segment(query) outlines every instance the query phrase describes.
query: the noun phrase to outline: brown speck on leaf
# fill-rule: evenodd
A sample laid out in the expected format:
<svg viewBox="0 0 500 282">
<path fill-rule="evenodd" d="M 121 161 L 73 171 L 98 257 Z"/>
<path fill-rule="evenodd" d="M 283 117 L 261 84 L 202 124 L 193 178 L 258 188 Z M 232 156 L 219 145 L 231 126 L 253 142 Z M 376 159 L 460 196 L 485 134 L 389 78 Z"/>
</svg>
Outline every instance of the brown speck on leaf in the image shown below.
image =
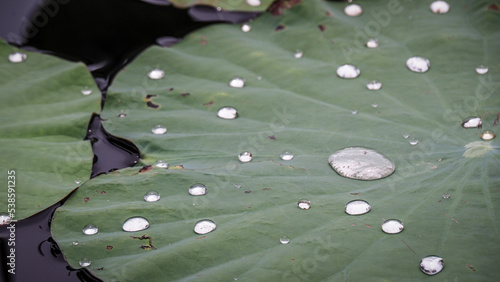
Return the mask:
<svg viewBox="0 0 500 282">
<path fill-rule="evenodd" d="M 151 101 L 152 97 L 153 98 L 158 96 L 154 94 L 147 94 L 144 100 L 145 101 L 146 101 L 147 106 L 151 108 L 154 108 L 155 109 L 160 107 L 160 105 L 156 104 Z"/>
<path fill-rule="evenodd" d="M 113 248 L 113 246 L 109 245 L 105 248 L 108 250 L 112 250 Z"/>
<path fill-rule="evenodd" d="M 180 94 L 182 97 L 185 97 L 190 95 L 190 93 L 184 93 Z"/>
<path fill-rule="evenodd" d="M 326 16 L 332 16 L 332 13 L 330 11 L 326 11 Z"/>
<path fill-rule="evenodd" d="M 142 167 L 139 172 L 139 173 L 143 173 L 148 171 L 154 168 L 153 167 L 152 165 L 147 165 L 143 167 Z"/>
<path fill-rule="evenodd" d="M 272 188 L 266 187 L 261 190 L 270 190 Z"/>
<path fill-rule="evenodd" d="M 98 271 L 101 271 L 105 268 L 103 267 L 95 269 Z"/>
<path fill-rule="evenodd" d="M 365 224 L 365 225 L 367 228 L 371 228 L 373 226 L 369 224 Z"/>
<path fill-rule="evenodd" d="M 86 197 L 83 199 L 86 204 L 90 199 L 89 198 L 89 197 Z"/>
<path fill-rule="evenodd" d="M 141 245 L 140 248 L 145 249 L 155 249 L 157 248 L 152 245 L 152 237 L 145 235 L 141 235 L 143 236 L 130 236 L 131 239 L 148 240 L 149 240 L 149 244 L 147 245 Z"/>
<path fill-rule="evenodd" d="M 353 195 L 359 195 L 362 193 L 358 192 L 354 192 L 349 194 Z"/>
<path fill-rule="evenodd" d="M 101 194 L 104 195 L 106 194 L 106 191 L 101 191 Z"/>
<path fill-rule="evenodd" d="M 248 190 L 244 191 L 244 193 L 248 194 L 252 192 L 251 190 Z"/>
<path fill-rule="evenodd" d="M 275 31 L 280 31 L 285 29 L 285 26 L 280 24 L 281 25 L 278 25 L 275 29 Z"/>
<path fill-rule="evenodd" d="M 473 271 L 477 271 L 476 270 L 472 265 L 468 264 L 466 264 L 467 267 Z"/>
<path fill-rule="evenodd" d="M 497 4 L 492 4 L 488 6 L 488 10 L 492 10 L 497 11 L 500 9 L 500 6 Z"/>
<path fill-rule="evenodd" d="M 174 88 L 172 87 L 167 90 L 170 91 L 170 92 L 174 90 Z"/>
<path fill-rule="evenodd" d="M 327 28 L 323 25 L 318 25 L 319 30 L 322 32 L 324 32 L 326 29 Z"/>
<path fill-rule="evenodd" d="M 145 98 L 146 100 L 147 101 L 154 97 L 158 97 L 157 96 L 156 94 L 147 94 Z"/>
<path fill-rule="evenodd" d="M 276 140 L 276 139 L 275 135 L 272 135 L 267 137 L 271 140 Z"/>
<path fill-rule="evenodd" d="M 500 113 L 496 113 L 496 117 L 493 123 L 493 126 L 496 126 L 500 120 Z"/>
<path fill-rule="evenodd" d="M 208 106 L 214 104 L 214 100 L 210 100 L 210 101 L 203 104 L 204 106 Z"/>
<path fill-rule="evenodd" d="M 204 46 L 205 45 L 207 44 L 207 39 L 205 37 L 201 37 L 201 39 L 200 44 Z"/>
<path fill-rule="evenodd" d="M 300 3 L 303 0 L 275 0 L 269 7 L 267 10 L 273 15 L 276 16 L 281 16 L 284 12 L 285 10 L 290 8 Z"/>
<path fill-rule="evenodd" d="M 196 239 L 202 239 L 206 238 L 206 236 L 203 236 L 199 237 L 194 238 Z"/>
</svg>

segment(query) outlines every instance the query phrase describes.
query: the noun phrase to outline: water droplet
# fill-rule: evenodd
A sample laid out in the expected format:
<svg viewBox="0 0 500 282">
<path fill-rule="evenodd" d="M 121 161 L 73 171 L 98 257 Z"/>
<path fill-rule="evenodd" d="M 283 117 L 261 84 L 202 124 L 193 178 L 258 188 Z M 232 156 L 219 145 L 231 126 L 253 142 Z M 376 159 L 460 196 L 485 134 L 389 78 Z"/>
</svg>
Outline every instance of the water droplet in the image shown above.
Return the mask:
<svg viewBox="0 0 500 282">
<path fill-rule="evenodd" d="M 419 142 L 419 140 L 414 138 L 413 137 L 410 141 L 409 139 L 409 144 L 412 145 L 417 145 Z"/>
<path fill-rule="evenodd" d="M 122 109 L 118 115 L 119 118 L 125 118 L 127 115 L 125 111 L 123 110 Z"/>
<path fill-rule="evenodd" d="M 85 87 L 81 90 L 81 94 L 85 95 L 89 95 L 92 94 L 92 89 L 86 86 L 87 87 Z"/>
<path fill-rule="evenodd" d="M 300 209 L 307 210 L 311 207 L 311 204 L 309 200 L 305 199 L 300 199 L 302 200 L 299 200 L 297 204 Z"/>
<path fill-rule="evenodd" d="M 159 69 L 152 69 L 148 74 L 148 76 L 149 78 L 154 80 L 161 79 L 165 76 L 165 72 L 163 70 Z"/>
<path fill-rule="evenodd" d="M 199 183 L 191 186 L 188 191 L 190 195 L 197 196 L 201 195 L 205 195 L 207 193 L 207 189 L 205 185 L 203 184 L 199 184 Z"/>
<path fill-rule="evenodd" d="M 481 135 L 481 139 L 486 140 L 484 141 L 488 141 L 494 139 L 496 136 L 494 132 L 490 130 L 486 130 L 484 131 L 483 131 Z"/>
<path fill-rule="evenodd" d="M 353 65 L 346 64 L 339 67 L 338 67 L 337 71 L 337 75 L 342 78 L 355 78 L 359 76 L 360 74 L 360 70 L 356 67 Z"/>
<path fill-rule="evenodd" d="M 257 76 L 258 81 L 259 80 L 262 80 L 262 76 Z"/>
<path fill-rule="evenodd" d="M 379 44 L 377 39 L 369 39 L 366 44 L 367 47 L 370 48 L 376 48 L 380 45 Z"/>
<path fill-rule="evenodd" d="M 155 162 L 154 166 L 160 168 L 165 168 L 165 169 L 169 167 L 168 163 L 162 160 L 159 160 Z"/>
<path fill-rule="evenodd" d="M 423 273 L 430 275 L 434 275 L 440 272 L 444 267 L 444 263 L 442 258 L 437 256 L 427 256 L 420 261 L 420 268 Z"/>
<path fill-rule="evenodd" d="M 382 83 L 376 80 L 374 80 L 372 81 L 368 83 L 367 83 L 366 87 L 370 90 L 377 90 L 381 89 L 382 85 Z"/>
<path fill-rule="evenodd" d="M 449 194 L 443 194 L 442 197 L 444 199 L 450 199 L 451 197 L 451 195 Z"/>
<path fill-rule="evenodd" d="M 79 262 L 80 266 L 83 267 L 87 267 L 91 265 L 91 260 L 87 258 L 82 258 Z"/>
<path fill-rule="evenodd" d="M 358 113 L 358 110 L 355 110 L 355 109 L 350 112 L 354 115 Z"/>
<path fill-rule="evenodd" d="M 77 185 L 81 183 L 83 181 L 79 178 L 78 178 L 74 180 L 76 181 L 75 182 Z"/>
<path fill-rule="evenodd" d="M 448 12 L 449 10 L 449 5 L 447 2 L 443 1 L 436 1 L 432 3 L 431 2 L 430 8 L 433 13 L 439 14 L 443 14 Z"/>
<path fill-rule="evenodd" d="M 78 241 L 74 241 L 73 240 L 72 245 L 77 246 L 79 245 L 79 242 Z"/>
<path fill-rule="evenodd" d="M 408 134 L 403 134 L 403 136 L 402 134 L 403 138 L 408 139 L 410 135 Z"/>
<path fill-rule="evenodd" d="M 404 228 L 404 226 L 402 222 L 396 219 L 388 219 L 383 222 L 382 227 L 383 232 L 390 234 L 396 234 L 402 232 Z"/>
<path fill-rule="evenodd" d="M 245 80 L 243 78 L 237 77 L 235 78 L 234 78 L 229 82 L 229 86 L 232 87 L 237 88 L 241 88 L 245 86 Z"/>
<path fill-rule="evenodd" d="M 299 50 L 297 50 L 294 55 L 294 59 L 295 58 L 299 59 L 303 57 L 303 51 Z"/>
<path fill-rule="evenodd" d="M 166 134 L 165 133 L 167 132 L 167 128 L 165 126 L 161 125 L 157 125 L 151 129 L 152 133 L 156 135 Z"/>
<path fill-rule="evenodd" d="M 243 152 L 238 155 L 238 159 L 242 162 L 250 162 L 253 158 L 252 154 L 250 152 L 246 151 Z"/>
<path fill-rule="evenodd" d="M 377 108 L 378 106 L 378 104 L 374 103 L 370 105 L 372 106 L 370 107 Z"/>
<path fill-rule="evenodd" d="M 349 16 L 353 17 L 361 15 L 363 11 L 361 7 L 362 6 L 360 6 L 356 4 L 353 4 L 346 6 L 344 10 L 345 14 Z"/>
<path fill-rule="evenodd" d="M 486 74 L 488 71 L 489 70 L 487 66 L 486 66 L 480 65 L 482 66 L 478 66 L 476 69 L 476 72 L 479 74 Z"/>
<path fill-rule="evenodd" d="M 482 126 L 482 119 L 478 117 L 469 117 L 463 121 L 462 126 L 465 128 L 481 128 Z"/>
<path fill-rule="evenodd" d="M 348 178 L 364 180 L 374 180 L 386 177 L 392 174 L 395 170 L 395 166 L 392 161 L 374 150 L 363 147 L 349 147 L 340 150 L 329 156 L 328 161 L 332 168 L 340 175 Z"/>
<path fill-rule="evenodd" d="M 415 56 L 417 57 L 412 57 L 407 60 L 406 64 L 408 68 L 409 69 L 414 72 L 421 73 L 423 73 L 429 70 L 430 66 L 430 62 L 428 59 L 421 57 Z"/>
<path fill-rule="evenodd" d="M 194 232 L 198 234 L 206 234 L 211 232 L 216 229 L 216 225 L 213 221 L 206 219 L 207 220 L 202 220 L 197 222 L 194 227 Z"/>
<path fill-rule="evenodd" d="M 251 6 L 259 6 L 261 5 L 261 1 L 259 0 L 246 0 L 246 3 Z"/>
<path fill-rule="evenodd" d="M 281 159 L 285 161 L 287 161 L 292 160 L 294 156 L 291 151 L 283 151 L 280 156 Z"/>
<path fill-rule="evenodd" d="M 148 228 L 149 226 L 149 222 L 146 218 L 140 217 L 132 217 L 128 219 L 123 223 L 122 229 L 127 232 L 132 232 L 144 230 Z"/>
<path fill-rule="evenodd" d="M 228 106 L 226 106 L 221 108 L 220 108 L 217 113 L 217 115 L 219 118 L 226 119 L 236 119 L 238 116 L 238 112 L 236 108 Z"/>
<path fill-rule="evenodd" d="M 291 239 L 287 236 L 281 236 L 280 239 L 280 243 L 282 244 L 286 244 L 290 243 Z"/>
<path fill-rule="evenodd" d="M 27 56 L 25 53 L 16 52 L 16 53 L 9 54 L 9 58 L 8 56 L 9 61 L 13 63 L 17 63 L 24 62 L 26 60 Z"/>
<path fill-rule="evenodd" d="M 371 210 L 371 206 L 366 201 L 362 200 L 354 200 L 349 202 L 348 202 L 345 207 L 345 212 L 350 215 L 361 215 L 367 213 Z"/>
<path fill-rule="evenodd" d="M 0 216 L 0 226 L 3 225 L 7 225 L 11 223 L 12 221 L 12 219 L 10 215 L 6 213 L 1 213 Z"/>
<path fill-rule="evenodd" d="M 156 191 L 148 191 L 144 196 L 144 200 L 147 202 L 155 202 L 159 200 L 160 200 L 160 193 Z"/>
<path fill-rule="evenodd" d="M 248 32 L 251 31 L 252 28 L 251 25 L 250 25 L 246 23 L 241 26 L 241 30 L 244 32 Z"/>
<path fill-rule="evenodd" d="M 98 233 L 98 229 L 95 225 L 91 224 L 89 224 L 85 226 L 82 230 L 82 232 L 86 235 L 94 235 Z"/>
</svg>

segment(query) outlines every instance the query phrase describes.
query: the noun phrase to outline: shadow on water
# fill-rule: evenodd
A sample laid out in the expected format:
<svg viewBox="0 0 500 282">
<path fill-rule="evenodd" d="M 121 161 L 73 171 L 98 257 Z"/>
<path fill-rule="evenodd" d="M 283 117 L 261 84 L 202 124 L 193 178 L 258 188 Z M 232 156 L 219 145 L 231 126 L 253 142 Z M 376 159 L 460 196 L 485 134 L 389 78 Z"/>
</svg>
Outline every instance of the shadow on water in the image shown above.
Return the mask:
<svg viewBox="0 0 500 282">
<path fill-rule="evenodd" d="M 186 9 L 176 8 L 166 0 L 24 0 L 16 1 L 0 0 L 0 36 L 12 45 L 28 50 L 49 54 L 72 61 L 80 61 L 86 64 L 102 93 L 101 109 L 104 105 L 107 90 L 116 74 L 146 48 L 152 45 L 171 46 L 187 34 L 197 29 L 216 23 L 235 23 L 244 22 L 256 17 L 259 13 L 217 11 L 214 7 L 196 6 Z M 76 189 L 62 200 L 41 212 L 15 223 L 15 276 L 7 272 L 8 256 L 10 252 L 9 240 L 10 230 L 5 226 L 0 227 L 0 260 L 1 266 L 0 281 L 102 281 L 95 277 L 86 269 L 73 269 L 66 262 L 57 243 L 51 238 L 50 225 L 54 213 Z M 93 113 L 90 119 L 85 140 L 90 140 L 94 154 L 94 162 L 91 177 L 125 167 L 134 166 L 140 158 L 140 151 L 132 142 L 109 134 L 102 126 L 100 115 Z"/>
</svg>

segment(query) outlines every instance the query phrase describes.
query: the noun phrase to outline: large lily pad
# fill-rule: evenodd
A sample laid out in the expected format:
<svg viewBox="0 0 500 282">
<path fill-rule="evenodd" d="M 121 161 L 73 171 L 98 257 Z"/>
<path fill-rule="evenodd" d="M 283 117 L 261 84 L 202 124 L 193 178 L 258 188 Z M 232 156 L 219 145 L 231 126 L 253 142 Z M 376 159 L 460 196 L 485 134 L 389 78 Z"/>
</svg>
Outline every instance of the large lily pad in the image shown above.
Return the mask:
<svg viewBox="0 0 500 282">
<path fill-rule="evenodd" d="M 127 169 L 93 179 L 82 186 L 54 217 L 53 234 L 71 265 L 78 267 L 78 261 L 85 256 L 92 260 L 89 270 L 107 281 L 139 280 L 181 280 L 226 281 L 237 277 L 239 281 L 301 281 L 424 280 L 428 278 L 419 268 L 420 259 L 428 255 L 439 255 L 445 260 L 445 269 L 435 277 L 440 280 L 493 280 L 500 275 L 498 268 L 500 182 L 498 140 L 480 141 L 481 129 L 462 129 L 461 121 L 470 116 L 481 116 L 484 128 L 496 129 L 497 114 L 500 110 L 499 87 L 499 34 L 500 13 L 488 9 L 489 1 L 454 2 L 447 14 L 432 14 L 428 1 L 357 1 L 366 11 L 359 17 L 349 17 L 343 14 L 344 2 L 304 1 L 280 17 L 265 15 L 252 22 L 252 30 L 244 34 L 237 25 L 218 25 L 193 33 L 173 48 L 149 48 L 118 76 L 110 90 L 103 115 L 107 129 L 112 133 L 132 140 L 142 149 L 144 165 L 151 165 L 161 158 L 170 164 L 169 169 L 155 167 L 151 170 Z M 329 154 L 349 146 L 369 146 L 395 162 L 396 171 L 385 179 L 368 181 L 348 179 L 335 173 L 328 164 Z M 121 230 L 122 223 L 131 216 L 143 216 L 151 223 L 147 230 L 129 233 Z M 371 212 L 358 216 L 349 216 L 344 211 L 345 203 L 361 198 L 371 204 Z M 427 73 L 415 73 L 406 68 L 406 59 L 417 55 L 430 59 L 431 67 Z M 381 232 L 382 221 L 396 217 L 406 225 L 402 234 L 390 235 Z M 350 62 L 360 68 L 361 76 L 355 79 L 340 79 L 336 74 L 337 67 Z M 200 219 L 211 219 L 218 225 L 214 231 L 205 235 L 194 234 L 193 227 Z M 239 109 L 239 118 L 232 120 L 219 119 L 215 112 L 224 105 Z M 194 183 L 205 183 L 209 192 L 203 196 L 190 196 L 187 189 Z M 151 189 L 160 192 L 161 200 L 151 203 L 143 201 L 143 195 Z M 166 77 L 152 81 L 146 74 L 153 68 L 164 69 Z M 86 224 L 97 224 L 100 233 L 89 236 L 81 232 Z M 236 155 L 245 150 L 253 152 L 253 161 L 240 163 Z M 246 87 L 232 88 L 227 84 L 235 77 L 245 78 Z M 383 83 L 382 90 L 370 91 L 365 85 L 375 78 Z M 370 37 L 377 37 L 380 47 L 368 50 L 363 44 Z M 150 129 L 159 123 L 167 127 L 165 135 L 153 135 Z M 312 201 L 310 210 L 298 209 L 297 203 L 302 197 Z M 278 158 L 284 149 L 292 151 L 295 157 L 288 162 Z M 480 64 L 489 64 L 489 73 L 478 75 L 474 70 Z M 288 236 L 292 241 L 285 245 L 280 243 L 280 236 Z M 298 49 L 303 52 L 302 58 L 294 58 Z"/>
<path fill-rule="evenodd" d="M 100 111 L 100 93 L 86 67 L 80 63 L 71 63 L 51 56 L 22 51 L 27 54 L 26 61 L 12 64 L 7 57 L 18 50 L 0 40 L 0 155 L 1 180 L 5 188 L 0 191 L 1 212 L 7 212 L 7 199 L 15 199 L 15 219 L 22 219 L 44 209 L 60 200 L 79 185 L 74 181 L 84 182 L 89 179 L 92 165 L 92 151 L 88 141 L 84 141 L 86 125 L 92 111 Z M 15 170 L 15 175 L 11 172 L 9 180 L 16 180 L 9 184 L 16 192 L 7 190 L 8 180 L 8 171 Z M 86 87 L 94 93 L 88 96 L 82 95 L 81 90 Z M 7 197 L 8 193 L 16 195 Z"/>
</svg>

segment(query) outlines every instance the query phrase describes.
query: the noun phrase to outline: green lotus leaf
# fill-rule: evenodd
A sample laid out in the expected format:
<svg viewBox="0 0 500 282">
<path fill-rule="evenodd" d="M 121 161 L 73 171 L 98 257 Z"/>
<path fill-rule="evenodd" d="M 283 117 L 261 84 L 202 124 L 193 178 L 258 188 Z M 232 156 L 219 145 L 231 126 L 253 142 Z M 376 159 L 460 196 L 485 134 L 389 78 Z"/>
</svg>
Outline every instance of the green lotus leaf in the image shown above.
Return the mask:
<svg viewBox="0 0 500 282">
<path fill-rule="evenodd" d="M 343 11 L 347 3 L 306 0 L 278 17 L 266 14 L 253 21 L 251 32 L 242 32 L 238 25 L 216 25 L 192 33 L 176 46 L 169 48 L 151 47 L 119 74 L 110 89 L 103 114 L 105 127 L 112 133 L 132 140 L 142 151 L 142 166 L 152 165 L 160 159 L 170 164 L 168 169 L 156 167 L 131 168 L 100 176 L 87 182 L 56 212 L 52 227 L 54 237 L 73 268 L 84 256 L 92 261 L 88 269 L 106 281 L 164 280 L 239 281 L 426 281 L 431 278 L 418 269 L 420 260 L 430 254 L 442 257 L 446 267 L 434 277 L 441 281 L 493 281 L 500 273 L 496 265 L 499 260 L 500 160 L 498 139 L 493 139 L 467 157 L 466 145 L 480 140 L 482 129 L 496 130 L 499 109 L 500 57 L 495 54 L 500 49 L 499 12 L 489 8 L 490 1 L 453 1 L 447 14 L 435 14 L 429 9 L 430 1 L 356 1 L 365 11 L 358 17 L 347 17 Z M 386 178 L 366 181 L 350 179 L 337 174 L 328 163 L 329 156 L 340 149 L 353 146 L 371 148 L 389 158 L 396 166 L 395 172 Z M 346 203 L 354 199 L 366 200 L 371 206 L 371 212 L 351 217 L 344 210 Z M 150 223 L 148 230 L 124 232 L 121 226 L 129 217 L 145 217 Z M 430 69 L 424 73 L 411 72 L 405 62 L 414 55 L 430 59 Z M 344 79 L 337 76 L 337 67 L 351 63 L 362 71 L 357 79 Z M 387 219 L 399 219 L 405 227 L 400 234 L 385 234 L 380 225 Z M 196 234 L 192 228 L 202 219 L 212 220 L 218 227 L 208 234 Z M 238 109 L 237 119 L 220 119 L 216 112 L 225 105 Z M 483 129 L 461 127 L 463 120 L 472 116 L 481 117 Z M 187 190 L 195 183 L 207 185 L 207 195 L 191 196 Z M 162 198 L 156 202 L 144 202 L 143 195 L 152 190 L 159 192 Z M 156 81 L 147 77 L 151 69 L 163 69 L 165 77 Z M 97 235 L 83 235 L 82 230 L 88 223 L 99 227 Z M 238 154 L 244 151 L 252 152 L 253 159 L 246 163 L 239 162 Z M 382 89 L 375 91 L 368 90 L 366 84 L 373 80 L 382 81 Z M 230 87 L 228 82 L 237 77 L 245 79 L 245 87 Z M 310 200 L 311 208 L 303 211 L 296 205 L 300 199 Z M 150 130 L 159 124 L 167 128 L 166 134 L 155 135 Z M 370 38 L 378 38 L 379 48 L 367 48 L 364 44 Z M 279 156 L 285 149 L 294 153 L 293 159 L 285 162 Z M 481 75 L 474 70 L 480 65 L 489 65 L 488 73 Z M 287 245 L 279 242 L 283 235 L 291 239 Z"/>
<path fill-rule="evenodd" d="M 92 152 L 89 141 L 84 141 L 86 125 L 92 111 L 100 111 L 100 93 L 86 67 L 80 63 L 71 63 L 51 56 L 22 51 L 26 56 L 25 62 L 13 63 L 9 61 L 9 55 L 20 51 L 0 40 L 0 121 L 0 156 L 1 180 L 4 185 L 0 193 L 1 212 L 13 209 L 14 219 L 22 219 L 38 212 L 56 203 L 78 186 L 75 181 L 83 182 L 89 179 L 92 163 Z M 92 91 L 92 95 L 82 95 L 82 89 Z M 7 206 L 8 203 L 16 206 Z M 14 189 L 9 191 L 9 187 Z"/>
</svg>

